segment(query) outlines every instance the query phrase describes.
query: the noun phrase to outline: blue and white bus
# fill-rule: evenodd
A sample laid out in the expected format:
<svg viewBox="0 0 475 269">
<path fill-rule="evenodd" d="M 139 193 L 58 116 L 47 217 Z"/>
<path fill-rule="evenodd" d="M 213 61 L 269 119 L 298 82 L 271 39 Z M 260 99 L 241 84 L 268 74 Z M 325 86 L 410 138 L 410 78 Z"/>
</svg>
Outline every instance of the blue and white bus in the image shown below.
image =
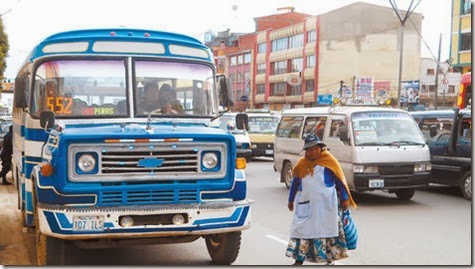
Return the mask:
<svg viewBox="0 0 475 269">
<path fill-rule="evenodd" d="M 197 39 L 176 33 L 135 29 L 92 29 L 63 32 L 48 37 L 35 46 L 18 73 L 15 81 L 13 118 L 14 146 L 12 173 L 19 196 L 19 206 L 25 226 L 36 229 L 38 265 L 64 263 L 64 250 L 71 244 L 81 247 L 109 247 L 136 244 L 184 243 L 204 238 L 211 258 L 217 264 L 232 264 L 237 258 L 241 240 L 241 231 L 250 227 L 251 201 L 246 196 L 245 160 L 236 157 L 236 142 L 231 134 L 208 126 L 218 116 L 218 105 L 228 106 L 232 104 L 225 77 L 217 76 L 211 51 Z M 158 92 L 165 84 L 173 90 L 175 112 L 171 113 L 159 107 L 160 100 L 156 101 L 157 109 L 144 108 L 144 87 L 148 83 Z M 245 122 L 247 118 L 243 115 L 240 119 Z"/>
</svg>

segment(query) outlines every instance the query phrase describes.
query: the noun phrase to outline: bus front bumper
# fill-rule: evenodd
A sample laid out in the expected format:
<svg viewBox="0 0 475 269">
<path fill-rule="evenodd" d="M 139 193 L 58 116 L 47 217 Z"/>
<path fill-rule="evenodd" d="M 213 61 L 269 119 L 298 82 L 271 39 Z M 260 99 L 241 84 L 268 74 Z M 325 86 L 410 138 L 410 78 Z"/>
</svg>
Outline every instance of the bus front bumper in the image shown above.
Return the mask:
<svg viewBox="0 0 475 269">
<path fill-rule="evenodd" d="M 203 235 L 244 230 L 250 227 L 251 206 L 252 200 L 244 200 L 242 201 L 230 201 L 208 202 L 199 204 L 161 205 L 148 206 L 75 208 L 60 206 L 40 205 L 38 209 L 41 233 L 54 237 L 72 240 L 78 239 L 121 238 L 136 238 L 159 237 L 193 235 Z"/>
</svg>

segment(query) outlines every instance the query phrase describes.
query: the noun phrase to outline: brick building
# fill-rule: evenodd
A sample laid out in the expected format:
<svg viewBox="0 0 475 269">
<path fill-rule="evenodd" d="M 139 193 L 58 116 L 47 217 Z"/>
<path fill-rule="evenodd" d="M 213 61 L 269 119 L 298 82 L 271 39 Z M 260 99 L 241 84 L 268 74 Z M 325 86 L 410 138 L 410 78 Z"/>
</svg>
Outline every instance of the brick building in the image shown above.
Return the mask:
<svg viewBox="0 0 475 269">
<path fill-rule="evenodd" d="M 219 71 L 230 78 L 238 106 L 242 96 L 247 96 L 247 107 L 260 108 L 265 107 L 276 110 L 296 107 L 326 105 L 339 94 L 342 86 L 353 94 L 364 88 L 361 83 L 371 81 L 371 91 L 364 94 L 376 95 L 383 93 L 394 100 L 398 94 L 397 88 L 398 84 L 400 23 L 392 8 L 359 2 L 316 16 L 295 12 L 293 8 L 285 8 L 282 13 L 256 18 L 256 32 L 248 34 L 229 34 L 221 40 L 214 38 L 212 42 L 207 43 L 214 51 Z M 422 18 L 422 14 L 412 13 L 411 18 L 412 24 L 407 24 L 404 30 L 403 72 L 402 81 L 414 81 L 419 79 L 421 40 L 415 28 L 420 29 Z"/>
</svg>

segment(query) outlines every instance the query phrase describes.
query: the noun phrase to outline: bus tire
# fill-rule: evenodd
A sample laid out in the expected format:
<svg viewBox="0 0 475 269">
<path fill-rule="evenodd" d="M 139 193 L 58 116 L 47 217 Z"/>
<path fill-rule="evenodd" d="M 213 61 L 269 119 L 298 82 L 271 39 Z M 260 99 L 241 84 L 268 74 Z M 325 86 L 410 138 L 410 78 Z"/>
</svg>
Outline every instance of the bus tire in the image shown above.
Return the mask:
<svg viewBox="0 0 475 269">
<path fill-rule="evenodd" d="M 44 235 L 41 231 L 39 223 L 39 217 L 38 206 L 35 202 L 35 210 L 34 215 L 36 234 L 37 263 L 37 265 L 64 265 L 64 240 Z M 35 194 L 33 192 L 33 197 Z"/>
<path fill-rule="evenodd" d="M 234 232 L 215 234 L 209 235 L 205 237 L 207 249 L 210 256 L 214 263 L 218 265 L 229 265 L 233 263 L 237 258 L 239 253 L 241 241 L 241 233 L 239 230 L 238 232 Z"/>
<path fill-rule="evenodd" d="M 284 182 L 287 189 L 290 189 L 291 184 L 292 180 L 292 166 L 290 162 L 286 161 L 284 164 L 283 168 L 282 166 L 281 177 L 281 182 Z"/>
<path fill-rule="evenodd" d="M 460 179 L 460 187 L 463 195 L 465 199 L 470 200 L 472 199 L 472 190 L 471 175 L 471 171 L 466 171 Z"/>
<path fill-rule="evenodd" d="M 398 199 L 401 200 L 409 200 L 414 196 L 415 192 L 415 190 L 413 189 L 401 189 L 403 190 L 399 190 L 395 191 L 395 193 Z"/>
</svg>

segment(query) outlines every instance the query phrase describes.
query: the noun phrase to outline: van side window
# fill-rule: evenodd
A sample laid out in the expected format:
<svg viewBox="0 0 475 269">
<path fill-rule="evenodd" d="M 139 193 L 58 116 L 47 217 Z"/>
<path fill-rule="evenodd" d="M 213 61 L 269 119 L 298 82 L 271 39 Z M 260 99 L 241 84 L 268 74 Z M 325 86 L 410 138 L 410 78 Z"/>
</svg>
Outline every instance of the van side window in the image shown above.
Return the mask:
<svg viewBox="0 0 475 269">
<path fill-rule="evenodd" d="M 280 122 L 276 132 L 276 136 L 286 138 L 299 138 L 302 125 L 303 121 L 303 117 L 283 117 Z"/>
<path fill-rule="evenodd" d="M 340 130 L 341 128 L 346 125 L 344 121 L 339 119 L 335 119 L 337 120 L 332 120 L 330 132 L 329 137 L 336 138 L 338 138 L 339 140 Z"/>
<path fill-rule="evenodd" d="M 305 121 L 303 134 L 302 135 L 302 139 L 306 138 L 308 134 L 313 134 L 317 135 L 323 142 L 323 134 L 325 126 L 327 119 L 326 117 L 307 117 Z"/>
<path fill-rule="evenodd" d="M 424 135 L 427 139 L 431 139 L 432 138 L 430 135 L 430 130 L 431 126 L 435 126 L 436 132 L 435 136 L 436 135 L 446 132 L 450 132 L 452 125 L 452 118 L 434 117 L 430 117 L 432 118 L 425 118 L 421 120 L 420 119 L 419 126 Z"/>
</svg>

